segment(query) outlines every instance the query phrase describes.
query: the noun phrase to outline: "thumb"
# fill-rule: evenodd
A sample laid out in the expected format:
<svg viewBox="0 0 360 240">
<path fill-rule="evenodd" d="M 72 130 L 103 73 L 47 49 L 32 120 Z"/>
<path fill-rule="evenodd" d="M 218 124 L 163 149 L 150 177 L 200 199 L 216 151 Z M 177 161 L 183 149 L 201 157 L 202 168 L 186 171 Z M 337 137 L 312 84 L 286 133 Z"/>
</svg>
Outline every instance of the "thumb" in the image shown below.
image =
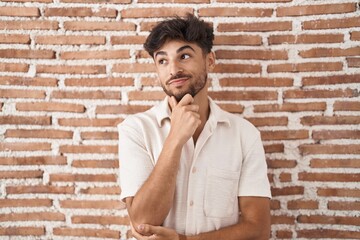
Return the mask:
<svg viewBox="0 0 360 240">
<path fill-rule="evenodd" d="M 172 110 L 175 108 L 178 103 L 174 96 L 170 96 L 168 101 L 170 106 Z"/>
<path fill-rule="evenodd" d="M 161 227 L 154 226 L 147 224 L 140 224 L 138 227 L 138 229 L 139 233 L 148 235 L 159 234 L 161 233 Z"/>
</svg>

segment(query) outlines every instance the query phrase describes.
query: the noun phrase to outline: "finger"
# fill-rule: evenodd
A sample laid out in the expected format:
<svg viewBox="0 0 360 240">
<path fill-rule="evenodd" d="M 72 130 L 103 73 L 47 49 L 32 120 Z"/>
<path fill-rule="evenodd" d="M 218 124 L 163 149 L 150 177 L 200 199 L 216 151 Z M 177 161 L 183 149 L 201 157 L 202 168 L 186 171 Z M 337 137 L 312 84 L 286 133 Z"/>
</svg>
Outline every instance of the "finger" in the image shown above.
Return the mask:
<svg viewBox="0 0 360 240">
<path fill-rule="evenodd" d="M 162 227 L 149 225 L 147 224 L 142 224 L 139 226 L 139 230 L 140 230 L 142 234 L 152 234 L 150 235 L 157 234 L 161 234 L 162 232 Z"/>
<path fill-rule="evenodd" d="M 186 94 L 181 100 L 178 104 L 181 106 L 189 105 L 193 103 L 194 99 L 193 98 L 190 94 Z"/>
<path fill-rule="evenodd" d="M 199 110 L 199 105 L 186 105 L 188 106 L 184 106 L 185 110 L 187 111 L 198 112 Z"/>
<path fill-rule="evenodd" d="M 170 105 L 171 109 L 175 108 L 178 103 L 177 102 L 174 96 L 170 96 L 172 97 L 168 97 L 168 101 Z"/>
</svg>

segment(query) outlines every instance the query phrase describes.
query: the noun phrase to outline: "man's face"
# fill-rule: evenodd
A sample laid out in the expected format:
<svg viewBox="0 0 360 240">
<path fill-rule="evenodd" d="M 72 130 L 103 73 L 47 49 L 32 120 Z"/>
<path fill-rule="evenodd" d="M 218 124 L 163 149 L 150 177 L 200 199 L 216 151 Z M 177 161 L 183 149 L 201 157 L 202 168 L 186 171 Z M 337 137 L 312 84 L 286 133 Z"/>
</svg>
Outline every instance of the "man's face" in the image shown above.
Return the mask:
<svg viewBox="0 0 360 240">
<path fill-rule="evenodd" d="M 212 59 L 213 55 L 212 53 L 207 55 L 203 54 L 202 50 L 199 46 L 195 44 L 177 40 L 169 40 L 158 50 L 154 54 L 154 59 L 160 83 L 165 93 L 169 96 L 174 96 L 178 102 L 188 93 L 192 95 L 193 97 L 206 86 L 207 80 L 207 74 L 209 67 L 213 63 Z"/>
</svg>

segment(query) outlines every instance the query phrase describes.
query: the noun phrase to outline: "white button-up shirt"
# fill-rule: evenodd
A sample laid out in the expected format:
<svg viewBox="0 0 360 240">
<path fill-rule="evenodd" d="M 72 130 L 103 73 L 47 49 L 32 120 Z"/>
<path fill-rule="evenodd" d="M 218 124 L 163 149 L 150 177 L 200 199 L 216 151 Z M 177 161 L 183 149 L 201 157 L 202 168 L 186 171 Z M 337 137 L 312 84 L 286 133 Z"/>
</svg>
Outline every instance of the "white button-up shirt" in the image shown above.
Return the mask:
<svg viewBox="0 0 360 240">
<path fill-rule="evenodd" d="M 185 144 L 182 151 L 177 178 L 175 196 L 173 205 L 163 225 L 174 229 L 179 233 L 187 235 L 193 235 L 214 230 L 237 223 L 239 215 L 238 202 L 238 196 L 252 196 L 271 197 L 269 182 L 267 176 L 267 169 L 265 156 L 259 132 L 252 124 L 240 117 L 222 110 L 209 98 L 210 110 L 209 118 L 195 145 L 192 138 Z M 149 176 L 155 166 L 171 127 L 170 118 L 171 112 L 166 98 L 163 102 L 145 112 L 136 114 L 128 117 L 118 126 L 119 134 L 119 147 L 121 199 L 134 196 Z"/>
</svg>

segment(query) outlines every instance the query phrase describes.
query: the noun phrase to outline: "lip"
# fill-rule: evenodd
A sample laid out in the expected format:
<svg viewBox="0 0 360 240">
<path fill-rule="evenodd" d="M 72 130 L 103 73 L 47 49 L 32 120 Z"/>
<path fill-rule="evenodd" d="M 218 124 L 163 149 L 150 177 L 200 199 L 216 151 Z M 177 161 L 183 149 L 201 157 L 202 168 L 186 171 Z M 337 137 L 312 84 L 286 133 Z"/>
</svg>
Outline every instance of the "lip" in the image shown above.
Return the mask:
<svg viewBox="0 0 360 240">
<path fill-rule="evenodd" d="M 189 78 L 185 77 L 187 78 L 182 78 L 174 79 L 168 82 L 168 85 L 172 85 L 177 87 L 180 86 L 184 85 L 187 81 Z"/>
</svg>

